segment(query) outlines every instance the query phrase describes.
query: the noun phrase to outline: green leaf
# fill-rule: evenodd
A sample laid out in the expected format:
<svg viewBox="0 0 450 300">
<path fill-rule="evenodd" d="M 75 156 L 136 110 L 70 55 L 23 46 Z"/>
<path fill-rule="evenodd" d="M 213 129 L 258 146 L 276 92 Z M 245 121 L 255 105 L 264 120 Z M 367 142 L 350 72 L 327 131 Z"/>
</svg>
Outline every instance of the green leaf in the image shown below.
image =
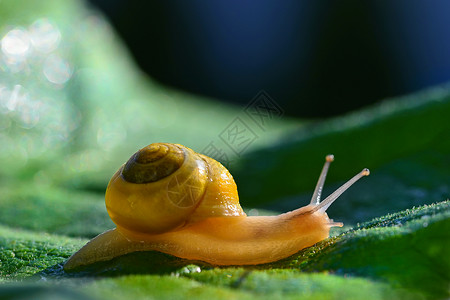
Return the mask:
<svg viewBox="0 0 450 300">
<path fill-rule="evenodd" d="M 43 232 L 54 233 L 77 237 L 93 237 L 102 232 L 115 226 L 110 219 L 106 212 L 103 194 L 97 194 L 73 190 L 62 189 L 31 182 L 16 182 L 14 181 L 7 184 L 0 184 L 0 217 L 1 223 L 6 225 Z"/>
<path fill-rule="evenodd" d="M 86 242 L 86 240 L 77 239 L 60 236 L 51 235 L 46 233 L 35 233 L 17 229 L 12 229 L 4 226 L 0 226 L 0 280 L 22 279 L 28 277 L 59 263 L 65 261 L 72 253 Z"/>
<path fill-rule="evenodd" d="M 278 271 L 271 271 L 265 272 L 255 271 L 248 274 L 244 272 L 231 269 L 216 273 L 209 271 L 198 273 L 204 276 L 188 277 L 192 279 L 165 276 L 159 277 L 150 275 L 140 276 L 128 276 L 115 279 L 102 279 L 87 287 L 87 291 L 99 298 L 118 299 L 129 297 L 140 299 L 168 299 L 181 298 L 209 299 L 212 294 L 215 299 L 327 299 L 359 299 L 363 297 L 367 299 L 395 299 L 407 295 L 414 299 L 414 295 L 404 292 L 394 291 L 384 284 L 357 278 L 345 278 L 323 274 L 297 274 L 292 272 Z M 239 285 L 234 283 L 242 281 Z"/>
<path fill-rule="evenodd" d="M 364 295 L 363 288 L 370 291 L 371 299 L 382 299 L 388 296 L 395 297 L 424 295 L 428 297 L 445 297 L 449 280 L 450 262 L 446 253 L 449 245 L 450 201 L 405 211 L 368 222 L 337 237 L 331 238 L 279 262 L 264 265 L 232 268 L 228 267 L 217 268 L 198 262 L 194 265 L 189 261 L 152 251 L 126 255 L 105 263 L 97 263 L 80 272 L 65 274 L 60 264 L 75 250 L 86 241 L 49 235 L 37 234 L 0 227 L 0 258 L 2 263 L 0 276 L 5 280 L 16 278 L 22 278 L 41 272 L 34 278 L 46 278 L 46 281 L 76 278 L 80 276 L 104 276 L 121 277 L 101 280 L 82 287 L 94 295 L 110 295 L 109 289 L 113 287 L 121 288 L 121 292 L 114 297 L 119 298 L 124 295 L 134 295 L 138 297 L 144 292 L 153 297 L 177 297 L 182 291 L 205 297 L 210 293 L 217 293 L 219 297 L 233 294 L 245 297 L 252 295 L 285 296 L 326 297 L 348 295 L 354 298 Z M 303 273 L 307 271 L 323 271 L 335 273 L 335 275 Z M 348 276 L 361 276 L 361 278 L 344 278 Z M 119 276 L 132 273 L 141 275 Z M 137 293 L 133 287 L 141 287 Z M 197 291 L 197 287 L 202 287 L 201 292 Z"/>
<path fill-rule="evenodd" d="M 44 300 L 52 299 L 65 300 L 87 300 L 94 299 L 86 295 L 65 287 L 48 284 L 35 284 L 24 283 L 20 284 L 7 284 L 0 287 L 0 299 L 17 300 L 23 299 Z"/>
<path fill-rule="evenodd" d="M 450 247 L 450 200 L 440 203 L 407 210 L 373 220 L 337 237 L 332 245 L 316 253 L 313 259 L 302 263 L 302 269 L 306 271 L 326 270 L 336 272 L 336 274 L 362 276 L 387 280 L 395 287 L 406 287 L 412 291 L 420 291 L 433 298 L 449 296 L 450 270 L 450 258 L 448 254 Z"/>
</svg>

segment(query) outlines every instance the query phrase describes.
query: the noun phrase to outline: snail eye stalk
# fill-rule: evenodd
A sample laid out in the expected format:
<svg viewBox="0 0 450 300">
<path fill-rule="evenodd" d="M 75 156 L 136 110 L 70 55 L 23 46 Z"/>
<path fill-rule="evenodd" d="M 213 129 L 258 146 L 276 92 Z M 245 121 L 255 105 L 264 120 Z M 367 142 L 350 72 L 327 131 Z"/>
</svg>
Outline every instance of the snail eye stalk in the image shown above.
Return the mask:
<svg viewBox="0 0 450 300">
<path fill-rule="evenodd" d="M 316 206 L 314 207 L 314 211 L 318 211 L 319 212 L 324 213 L 333 202 L 343 193 L 351 186 L 360 179 L 365 176 L 368 176 L 370 173 L 369 169 L 365 168 L 360 172 L 345 183 L 325 199 Z"/>
<path fill-rule="evenodd" d="M 310 205 L 318 205 L 320 202 L 322 192 L 324 184 L 328 171 L 330 165 L 334 160 L 334 155 L 330 154 L 326 156 L 324 165 L 323 167 L 317 183 L 311 199 Z"/>
</svg>

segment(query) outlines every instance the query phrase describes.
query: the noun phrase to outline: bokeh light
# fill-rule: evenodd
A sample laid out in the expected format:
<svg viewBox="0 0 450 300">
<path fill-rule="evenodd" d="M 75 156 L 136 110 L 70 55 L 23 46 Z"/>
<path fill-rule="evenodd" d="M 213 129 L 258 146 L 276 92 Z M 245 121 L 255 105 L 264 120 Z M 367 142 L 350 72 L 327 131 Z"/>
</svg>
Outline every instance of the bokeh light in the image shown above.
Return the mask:
<svg viewBox="0 0 450 300">
<path fill-rule="evenodd" d="M 49 53 L 55 50 L 59 45 L 61 38 L 61 34 L 58 28 L 49 21 L 47 18 L 37 20 L 32 24 L 30 26 L 29 30 L 32 44 L 37 51 L 44 53 Z"/>
<path fill-rule="evenodd" d="M 71 68 L 68 62 L 59 56 L 57 55 L 51 55 L 46 58 L 43 67 L 43 72 L 47 80 L 52 83 L 57 85 L 61 85 L 67 82 L 70 78 L 72 74 Z"/>
<path fill-rule="evenodd" d="M 31 158 L 36 158 L 45 154 L 50 149 L 58 149 L 67 144 L 71 137 L 71 133 L 77 128 L 79 119 L 77 109 L 66 100 L 64 88 L 73 73 L 72 65 L 67 58 L 68 54 L 67 49 L 61 49 L 62 36 L 59 28 L 46 18 L 34 20 L 29 26 L 12 26 L 1 38 L 0 68 L 3 74 L 0 84 L 0 138 L 2 142 L 1 157 L 14 157 L 14 167 L 21 167 Z"/>
</svg>

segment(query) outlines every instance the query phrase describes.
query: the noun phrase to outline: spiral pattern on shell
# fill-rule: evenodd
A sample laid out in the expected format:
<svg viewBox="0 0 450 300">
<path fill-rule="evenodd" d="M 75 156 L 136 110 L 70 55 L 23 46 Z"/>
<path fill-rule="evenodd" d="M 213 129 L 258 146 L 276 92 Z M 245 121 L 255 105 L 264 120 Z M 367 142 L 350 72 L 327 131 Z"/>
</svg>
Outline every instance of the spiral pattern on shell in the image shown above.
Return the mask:
<svg viewBox="0 0 450 300">
<path fill-rule="evenodd" d="M 184 161 L 184 153 L 182 149 L 172 144 L 155 143 L 145 147 L 136 152 L 126 163 L 122 171 L 122 175 L 127 182 L 139 184 L 153 182 L 160 180 L 170 175 L 180 168 Z"/>
</svg>

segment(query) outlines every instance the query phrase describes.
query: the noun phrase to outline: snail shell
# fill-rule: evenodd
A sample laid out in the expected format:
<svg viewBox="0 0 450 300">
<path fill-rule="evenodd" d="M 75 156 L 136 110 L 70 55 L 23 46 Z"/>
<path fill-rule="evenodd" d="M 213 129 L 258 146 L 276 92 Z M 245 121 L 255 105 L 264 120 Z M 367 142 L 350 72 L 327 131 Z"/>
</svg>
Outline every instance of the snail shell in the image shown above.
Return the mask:
<svg viewBox="0 0 450 300">
<path fill-rule="evenodd" d="M 80 266 L 111 259 L 130 252 L 156 250 L 187 259 L 200 260 L 217 265 L 235 265 L 258 264 L 274 261 L 287 257 L 328 237 L 330 227 L 343 225 L 328 218 L 326 210 L 342 193 L 363 176 L 369 175 L 369 169 L 364 169 L 339 188 L 324 200 L 320 201 L 322 189 L 330 163 L 335 159 L 332 155 L 328 155 L 309 205 L 277 216 L 247 217 L 240 206 L 236 185 L 229 171 L 215 160 L 178 144 L 155 143 L 141 149 L 132 156 L 113 176 L 108 185 L 105 196 L 107 211 L 117 227 L 101 234 L 93 239 L 77 252 L 65 263 L 64 268 L 70 270 Z"/>
<path fill-rule="evenodd" d="M 215 160 L 195 152 L 189 148 L 174 144 L 156 143 L 148 146 L 135 153 L 113 176 L 107 188 L 105 197 L 107 210 L 111 218 L 118 227 L 133 231 L 148 233 L 160 233 L 180 227 L 188 223 L 211 217 L 222 216 L 246 216 L 239 203 L 236 184 L 228 170 Z"/>
</svg>

